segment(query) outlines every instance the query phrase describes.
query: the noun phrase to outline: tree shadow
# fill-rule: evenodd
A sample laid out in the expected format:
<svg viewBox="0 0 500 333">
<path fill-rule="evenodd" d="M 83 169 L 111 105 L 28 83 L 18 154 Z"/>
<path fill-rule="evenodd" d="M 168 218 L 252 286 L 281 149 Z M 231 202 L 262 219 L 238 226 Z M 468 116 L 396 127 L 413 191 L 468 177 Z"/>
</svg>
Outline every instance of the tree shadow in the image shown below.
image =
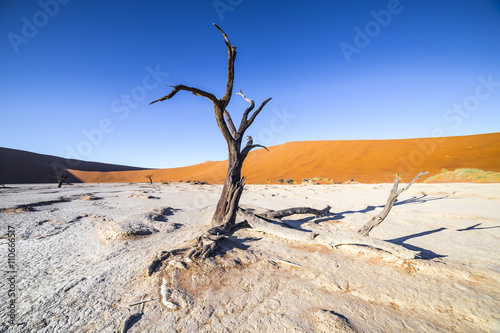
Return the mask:
<svg viewBox="0 0 500 333">
<path fill-rule="evenodd" d="M 231 235 L 225 239 L 220 241 L 219 244 L 218 252 L 224 255 L 228 252 L 234 249 L 247 250 L 250 248 L 250 245 L 247 243 L 256 242 L 262 239 L 262 237 L 250 237 L 240 238 L 234 235 Z"/>
<path fill-rule="evenodd" d="M 401 201 L 397 200 L 394 204 L 394 206 L 409 204 L 421 204 L 426 202 L 444 199 L 449 197 L 449 195 L 446 195 L 438 197 L 430 197 L 426 194 L 419 196 L 414 196 L 410 198 Z M 334 220 L 340 220 L 344 218 L 346 214 L 362 213 L 366 213 L 374 210 L 377 208 L 384 208 L 385 204 L 377 206 L 367 206 L 366 208 L 359 210 L 351 210 L 342 212 L 334 213 Z M 322 221 L 317 220 L 321 223 Z"/>
<path fill-rule="evenodd" d="M 394 206 L 406 204 L 417 203 L 424 203 L 430 201 L 440 200 L 443 199 L 448 198 L 451 196 L 449 195 L 445 195 L 438 197 L 430 197 L 426 194 L 424 194 L 420 196 L 414 196 L 408 199 L 400 201 L 398 199 L 394 205 Z"/>
<path fill-rule="evenodd" d="M 126 321 L 122 330 L 122 332 L 128 332 L 136 323 L 142 319 L 143 314 L 141 311 L 140 313 L 136 313 L 130 316 Z"/>
<path fill-rule="evenodd" d="M 447 257 L 447 255 L 441 255 L 429 250 L 409 244 L 404 243 L 409 239 L 420 237 L 428 235 L 446 230 L 448 228 L 442 227 L 441 228 L 413 234 L 393 239 L 385 240 L 385 241 L 399 245 L 404 247 L 410 250 L 420 252 L 419 258 L 424 259 L 430 260 L 431 259 L 438 258 Z"/>
<path fill-rule="evenodd" d="M 483 223 L 480 223 L 473 225 L 469 227 L 461 229 L 459 229 L 455 230 L 460 232 L 464 231 L 477 230 L 491 229 L 496 228 L 500 228 L 500 226 L 485 227 L 477 228 Z"/>
</svg>

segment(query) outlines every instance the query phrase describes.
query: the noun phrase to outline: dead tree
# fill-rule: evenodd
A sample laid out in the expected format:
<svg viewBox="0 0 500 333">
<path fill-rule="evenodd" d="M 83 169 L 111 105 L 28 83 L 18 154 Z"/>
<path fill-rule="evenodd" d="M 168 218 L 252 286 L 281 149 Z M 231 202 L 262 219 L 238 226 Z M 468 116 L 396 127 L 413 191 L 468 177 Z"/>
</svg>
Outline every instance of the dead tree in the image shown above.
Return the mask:
<svg viewBox="0 0 500 333">
<path fill-rule="evenodd" d="M 416 257 L 417 252 L 409 250 L 402 246 L 369 237 L 370 230 L 382 223 L 389 213 L 400 194 L 411 186 L 418 178 L 427 173 L 420 173 L 412 182 L 402 189 L 398 190 L 399 181 L 397 177 L 382 213 L 373 218 L 357 232 L 338 230 L 333 232 L 297 230 L 281 219 L 296 214 L 313 214 L 319 216 L 330 214 L 330 206 L 320 210 L 307 207 L 296 207 L 275 212 L 269 211 L 259 214 L 254 213 L 239 206 L 239 202 L 244 186 L 244 178 L 241 174 L 242 165 L 249 152 L 257 147 L 268 148 L 254 143 L 251 137 L 247 136 L 247 144 L 242 149 L 241 144 L 245 132 L 271 98 L 266 100 L 251 114 L 255 106 L 254 101 L 247 98 L 241 91 L 237 94 L 241 95 L 250 105 L 244 112 L 238 129 L 234 124 L 226 108 L 231 98 L 234 76 L 234 63 L 236 55 L 236 48 L 229 41 L 228 37 L 221 28 L 214 24 L 223 34 L 228 52 L 228 61 L 226 91 L 222 98 L 218 99 L 212 94 L 199 89 L 182 85 L 173 86 L 173 90 L 167 95 L 151 103 L 167 100 L 173 97 L 180 91 L 187 91 L 210 100 L 213 105 L 218 126 L 228 144 L 228 167 L 225 181 L 221 195 L 211 222 L 211 228 L 193 241 L 189 246 L 170 252 L 162 252 L 162 257 L 155 257 L 146 274 L 151 275 L 160 266 L 162 261 L 173 256 L 177 267 L 185 267 L 187 262 L 208 257 L 217 250 L 219 242 L 235 229 L 235 223 L 237 214 L 245 220 L 246 225 L 257 231 L 271 234 L 275 236 L 308 244 L 325 245 L 332 247 L 337 247 L 345 245 L 358 245 L 372 247 L 392 254 L 400 258 L 408 259 Z"/>
<path fill-rule="evenodd" d="M 145 175 L 145 179 L 146 177 L 150 182 L 150 184 L 153 184 L 153 179 L 152 181 L 153 177 L 153 174 L 147 174 L 149 175 Z"/>
<path fill-rule="evenodd" d="M 181 84 L 174 86 L 172 91 L 167 95 L 150 103 L 151 104 L 169 99 L 173 97 L 180 91 L 187 91 L 199 96 L 207 98 L 213 105 L 216 120 L 219 128 L 228 145 L 228 167 L 224 184 L 221 195 L 212 218 L 211 225 L 214 228 L 220 233 L 225 233 L 230 231 L 234 225 L 239 202 L 243 189 L 244 179 L 241 174 L 243 163 L 248 154 L 252 149 L 260 147 L 267 149 L 265 146 L 254 144 L 250 136 L 246 145 L 242 148 L 241 146 L 245 131 L 249 128 L 263 108 L 272 99 L 269 98 L 262 102 L 254 112 L 255 102 L 244 95 L 241 90 L 237 94 L 243 97 L 250 105 L 244 112 L 239 127 L 236 127 L 229 113 L 226 109 L 232 97 L 234 77 L 234 65 L 236 57 L 236 47 L 231 44 L 225 32 L 215 24 L 214 25 L 223 35 L 228 52 L 227 76 L 225 93 L 223 97 L 219 99 L 213 94 L 197 88 L 186 86 Z"/>
<path fill-rule="evenodd" d="M 66 170 L 60 170 L 55 167 L 53 167 L 54 171 L 54 176 L 58 182 L 58 188 L 61 188 L 62 184 L 65 183 L 69 175 L 69 172 Z"/>
</svg>

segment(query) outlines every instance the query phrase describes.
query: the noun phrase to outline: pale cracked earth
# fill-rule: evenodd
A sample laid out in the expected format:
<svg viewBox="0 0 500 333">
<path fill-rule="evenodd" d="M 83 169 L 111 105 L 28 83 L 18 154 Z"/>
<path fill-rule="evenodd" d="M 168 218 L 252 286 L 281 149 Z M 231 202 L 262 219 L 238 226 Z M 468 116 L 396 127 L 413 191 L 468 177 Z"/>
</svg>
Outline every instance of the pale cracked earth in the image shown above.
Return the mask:
<svg viewBox="0 0 500 333">
<path fill-rule="evenodd" d="M 406 261 L 367 247 L 343 246 L 334 249 L 321 246 L 305 246 L 248 229 L 241 229 L 224 241 L 214 257 L 202 262 L 170 265 L 168 258 L 153 276 L 146 276 L 145 270 L 157 253 L 180 247 L 206 230 L 222 186 L 181 184 L 164 185 L 128 184 L 77 184 L 57 189 L 55 185 L 11 185 L 0 189 L 0 262 L 1 266 L 0 293 L 0 332 L 354 332 L 500 332 L 500 184 L 416 184 L 402 194 L 387 219 L 369 235 L 421 252 L 421 258 Z M 357 229 L 383 208 L 392 184 L 354 185 L 247 185 L 240 204 L 255 208 L 280 209 L 297 206 L 308 206 L 321 209 L 330 204 L 333 214 L 319 218 L 305 215 L 287 221 L 298 229 L 311 230 Z M 7 277 L 8 229 L 14 227 L 17 271 L 15 289 L 17 296 L 15 326 L 8 325 L 7 308 L 9 283 Z M 169 300 L 176 305 L 176 309 L 168 309 L 161 303 L 160 286 L 164 278 L 167 283 Z M 141 305 L 129 306 L 141 300 L 151 300 Z"/>
</svg>

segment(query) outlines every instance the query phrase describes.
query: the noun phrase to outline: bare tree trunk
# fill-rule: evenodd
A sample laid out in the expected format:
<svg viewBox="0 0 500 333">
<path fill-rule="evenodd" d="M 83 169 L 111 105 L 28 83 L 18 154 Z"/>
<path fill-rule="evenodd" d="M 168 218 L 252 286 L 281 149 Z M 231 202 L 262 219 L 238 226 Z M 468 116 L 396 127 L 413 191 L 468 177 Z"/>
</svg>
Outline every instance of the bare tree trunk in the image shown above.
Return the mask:
<svg viewBox="0 0 500 333">
<path fill-rule="evenodd" d="M 222 192 L 215 210 L 211 223 L 211 227 L 223 227 L 223 229 L 229 229 L 233 227 L 236 220 L 236 215 L 240 198 L 243 191 L 243 181 L 241 177 L 241 171 L 243 162 L 239 153 L 234 150 L 229 152 L 228 167 L 225 181 L 223 187 Z"/>
</svg>

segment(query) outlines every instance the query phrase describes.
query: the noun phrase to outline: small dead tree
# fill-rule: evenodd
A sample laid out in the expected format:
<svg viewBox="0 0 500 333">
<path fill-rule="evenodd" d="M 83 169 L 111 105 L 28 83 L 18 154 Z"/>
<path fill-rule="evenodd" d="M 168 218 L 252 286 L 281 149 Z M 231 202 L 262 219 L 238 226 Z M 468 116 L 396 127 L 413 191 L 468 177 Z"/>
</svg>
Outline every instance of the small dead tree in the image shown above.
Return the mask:
<svg viewBox="0 0 500 333">
<path fill-rule="evenodd" d="M 69 175 L 69 173 L 66 169 L 64 170 L 59 170 L 58 168 L 54 167 L 53 166 L 54 174 L 55 175 L 53 175 L 56 179 L 58 183 L 58 188 L 61 188 L 62 184 L 66 182 L 67 184 L 67 179 Z"/>
<path fill-rule="evenodd" d="M 147 174 L 149 175 L 145 175 L 145 179 L 146 177 L 150 182 L 150 184 L 153 184 L 153 176 L 155 175 L 151 174 Z"/>
</svg>

